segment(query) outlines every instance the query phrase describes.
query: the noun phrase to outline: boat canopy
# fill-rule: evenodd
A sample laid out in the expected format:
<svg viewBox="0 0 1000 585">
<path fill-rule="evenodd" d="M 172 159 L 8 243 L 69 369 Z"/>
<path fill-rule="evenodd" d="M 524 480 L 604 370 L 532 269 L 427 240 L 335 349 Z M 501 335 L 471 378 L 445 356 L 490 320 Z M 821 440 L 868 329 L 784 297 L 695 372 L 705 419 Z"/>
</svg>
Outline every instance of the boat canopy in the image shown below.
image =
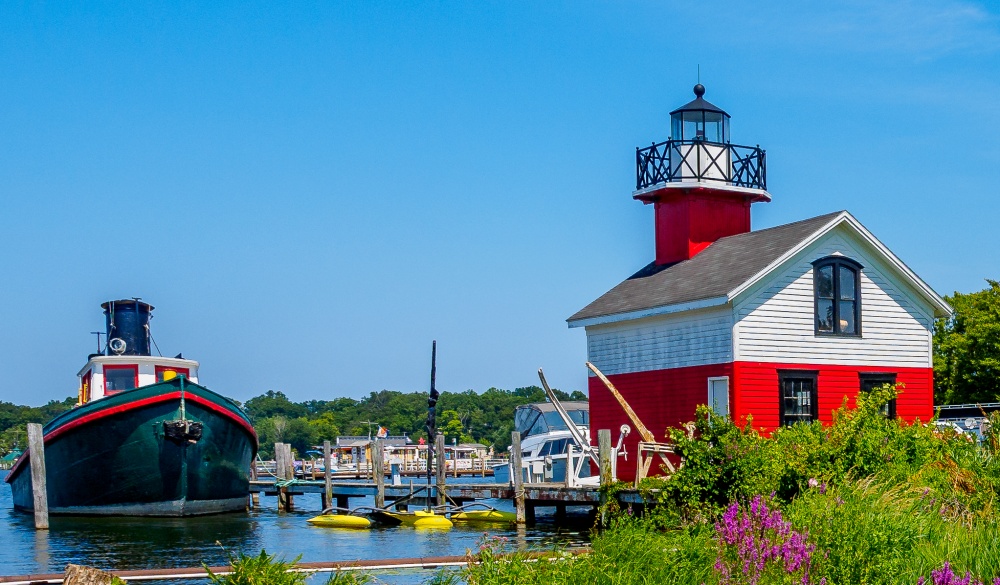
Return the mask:
<svg viewBox="0 0 1000 585">
<path fill-rule="evenodd" d="M 515 430 L 521 434 L 522 439 L 527 437 L 555 431 L 569 430 L 551 402 L 527 404 L 517 407 L 515 411 Z M 584 401 L 566 401 L 561 403 L 573 421 L 579 426 L 589 426 L 589 403 Z"/>
</svg>

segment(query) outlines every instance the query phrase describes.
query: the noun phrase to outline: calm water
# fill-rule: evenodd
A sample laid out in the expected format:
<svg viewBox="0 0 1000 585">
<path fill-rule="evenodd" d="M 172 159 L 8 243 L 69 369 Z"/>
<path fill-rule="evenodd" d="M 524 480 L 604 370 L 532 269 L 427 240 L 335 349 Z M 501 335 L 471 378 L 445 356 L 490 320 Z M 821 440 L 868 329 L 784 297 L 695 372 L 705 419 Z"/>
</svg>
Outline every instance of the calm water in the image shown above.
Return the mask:
<svg viewBox="0 0 1000 585">
<path fill-rule="evenodd" d="M 290 560 L 301 554 L 303 561 L 332 561 L 458 555 L 475 548 L 484 531 L 482 527 L 457 527 L 449 531 L 421 531 L 410 528 L 380 528 L 365 530 L 342 530 L 310 526 L 305 521 L 320 511 L 320 497 L 316 494 L 296 496 L 294 512 L 277 514 L 275 497 L 261 497 L 261 508 L 252 512 L 180 519 L 94 518 L 50 517 L 50 531 L 34 531 L 32 515 L 12 511 L 10 485 L 0 482 L 0 574 L 7 575 L 62 571 L 69 562 L 107 569 L 134 569 L 190 567 L 228 564 L 227 550 L 258 554 L 261 548 Z M 587 526 L 583 517 L 575 529 L 557 529 L 541 515 L 538 524 L 529 530 L 489 527 L 490 534 L 506 536 L 520 548 L 587 542 Z M 376 573 L 379 583 L 419 584 L 433 575 L 430 571 L 414 571 L 398 574 Z M 513 510 L 508 502 L 494 500 L 487 503 L 501 509 Z M 351 506 L 372 505 L 372 500 L 351 499 Z M 325 582 L 324 578 L 313 579 L 314 584 Z"/>
</svg>

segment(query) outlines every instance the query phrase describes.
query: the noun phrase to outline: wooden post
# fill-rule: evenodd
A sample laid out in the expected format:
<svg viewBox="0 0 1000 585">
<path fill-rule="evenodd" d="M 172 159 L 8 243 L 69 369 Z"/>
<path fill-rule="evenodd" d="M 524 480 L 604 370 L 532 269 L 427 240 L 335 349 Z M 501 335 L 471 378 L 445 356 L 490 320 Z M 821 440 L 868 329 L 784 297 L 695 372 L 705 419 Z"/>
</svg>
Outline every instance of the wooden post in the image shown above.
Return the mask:
<svg viewBox="0 0 1000 585">
<path fill-rule="evenodd" d="M 601 488 L 605 488 L 613 482 L 613 478 L 611 472 L 611 458 L 612 454 L 611 431 L 607 429 L 600 429 L 598 433 L 599 474 Z M 606 490 L 602 489 L 600 493 L 600 526 L 606 526 L 606 514 L 607 502 Z"/>
<path fill-rule="evenodd" d="M 375 481 L 376 489 L 374 504 L 376 508 L 385 508 L 385 477 L 384 462 L 383 441 L 377 437 L 373 444 L 372 458 L 373 468 L 373 473 Z"/>
<path fill-rule="evenodd" d="M 293 480 L 295 479 L 295 461 L 293 457 L 290 443 L 284 443 L 283 448 L 285 451 L 285 459 L 287 467 L 286 475 L 288 479 Z M 286 510 L 290 511 L 294 509 L 293 495 L 286 493 Z M 286 487 L 286 492 L 288 491 Z"/>
<path fill-rule="evenodd" d="M 521 468 L 521 439 L 519 431 L 513 431 L 512 436 L 510 459 L 511 475 L 514 488 L 514 500 L 516 511 L 516 520 L 517 524 L 524 524 L 526 519 L 525 510 L 523 478 Z"/>
<path fill-rule="evenodd" d="M 281 480 L 285 479 L 286 467 L 284 463 L 284 453 L 282 447 L 282 443 L 279 442 L 274 444 L 275 476 L 276 485 Z M 286 494 L 283 493 L 283 488 L 277 488 L 278 496 L 278 511 L 285 511 L 286 498 Z"/>
<path fill-rule="evenodd" d="M 332 497 L 332 465 L 331 444 L 329 440 L 324 440 L 323 444 L 324 462 L 325 469 L 324 472 L 324 476 L 325 488 L 323 502 L 323 509 L 331 507 Z"/>
<path fill-rule="evenodd" d="M 439 431 L 436 435 L 435 440 L 437 501 L 437 506 L 443 506 L 445 502 L 446 477 L 445 473 L 445 439 L 443 434 Z"/>
<path fill-rule="evenodd" d="M 45 459 L 42 426 L 36 423 L 27 423 L 27 429 L 33 499 L 35 529 L 45 530 L 49 528 Z"/>
</svg>

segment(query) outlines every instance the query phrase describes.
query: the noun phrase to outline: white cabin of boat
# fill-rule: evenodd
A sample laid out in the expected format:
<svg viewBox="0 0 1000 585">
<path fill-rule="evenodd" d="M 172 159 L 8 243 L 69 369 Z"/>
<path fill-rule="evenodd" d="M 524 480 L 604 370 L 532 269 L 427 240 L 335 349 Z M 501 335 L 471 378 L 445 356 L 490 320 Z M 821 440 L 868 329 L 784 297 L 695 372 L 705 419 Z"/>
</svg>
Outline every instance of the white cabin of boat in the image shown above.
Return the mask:
<svg viewBox="0 0 1000 585">
<path fill-rule="evenodd" d="M 128 390 L 157 383 L 182 375 L 194 383 L 198 382 L 199 362 L 178 356 L 172 358 L 151 355 L 150 348 L 151 338 L 149 324 L 153 307 L 136 298 L 102 303 L 106 318 L 106 342 L 101 352 L 90 356 L 87 363 L 79 372 L 78 406 Z"/>
</svg>

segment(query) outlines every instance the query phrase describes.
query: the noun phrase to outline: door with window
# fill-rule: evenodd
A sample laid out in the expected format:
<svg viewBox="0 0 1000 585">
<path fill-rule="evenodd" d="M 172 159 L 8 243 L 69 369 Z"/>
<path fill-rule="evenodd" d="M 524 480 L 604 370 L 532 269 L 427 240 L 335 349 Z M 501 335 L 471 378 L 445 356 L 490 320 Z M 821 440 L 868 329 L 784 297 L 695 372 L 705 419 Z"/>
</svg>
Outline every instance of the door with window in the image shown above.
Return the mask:
<svg viewBox="0 0 1000 585">
<path fill-rule="evenodd" d="M 717 416 L 729 416 L 730 412 L 729 401 L 729 377 L 714 377 L 708 379 L 708 405 Z"/>
</svg>

